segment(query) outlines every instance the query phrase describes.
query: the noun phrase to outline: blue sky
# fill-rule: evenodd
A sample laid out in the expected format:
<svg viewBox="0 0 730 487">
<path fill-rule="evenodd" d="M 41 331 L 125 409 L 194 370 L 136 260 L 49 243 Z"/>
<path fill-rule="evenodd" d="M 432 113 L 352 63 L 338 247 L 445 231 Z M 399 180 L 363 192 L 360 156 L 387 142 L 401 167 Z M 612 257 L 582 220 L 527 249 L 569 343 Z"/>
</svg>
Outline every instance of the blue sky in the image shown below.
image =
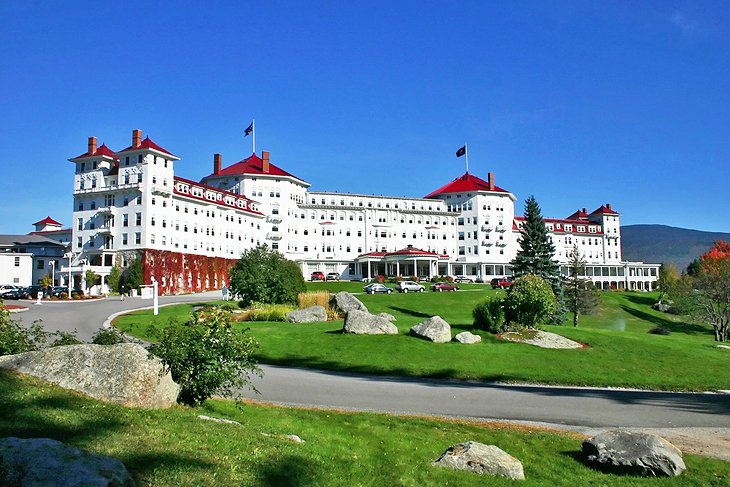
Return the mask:
<svg viewBox="0 0 730 487">
<path fill-rule="evenodd" d="M 72 209 L 72 165 L 67 159 L 86 151 L 86 137 L 93 135 L 116 151 L 128 146 L 135 127 L 181 158 L 175 173 L 196 180 L 211 172 L 213 153 L 222 152 L 224 167 L 251 154 L 251 144 L 242 134 L 252 117 L 256 119 L 258 150 L 270 150 L 273 163 L 312 183 L 312 189 L 420 197 L 464 173 L 464 161 L 453 154 L 466 141 L 469 145 L 470 172 L 484 178 L 493 170 L 497 184 L 518 196 L 517 212 L 521 214 L 525 197 L 535 194 L 545 216 L 564 217 L 583 206 L 591 210 L 608 201 L 622 214 L 622 224 L 655 223 L 714 231 L 730 231 L 730 3 L 726 1 L 495 2 L 373 1 L 368 2 L 268 1 L 228 2 L 0 2 L 0 46 L 0 162 L 4 176 L 0 181 L 0 233 L 27 233 L 33 222 L 49 215 L 68 226 Z"/>
</svg>

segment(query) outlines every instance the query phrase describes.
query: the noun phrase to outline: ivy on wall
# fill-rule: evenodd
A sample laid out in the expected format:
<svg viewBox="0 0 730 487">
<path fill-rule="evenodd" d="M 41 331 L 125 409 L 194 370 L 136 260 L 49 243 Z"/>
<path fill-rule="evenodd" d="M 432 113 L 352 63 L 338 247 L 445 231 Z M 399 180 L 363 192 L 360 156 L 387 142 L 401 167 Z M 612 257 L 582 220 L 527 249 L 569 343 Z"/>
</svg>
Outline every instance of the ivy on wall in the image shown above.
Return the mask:
<svg viewBox="0 0 730 487">
<path fill-rule="evenodd" d="M 229 284 L 229 271 L 236 263 L 237 259 L 229 259 L 151 249 L 145 249 L 142 258 L 145 283 L 151 283 L 153 276 L 158 283 L 159 294 L 176 294 L 194 292 L 199 292 L 217 289 Z"/>
</svg>

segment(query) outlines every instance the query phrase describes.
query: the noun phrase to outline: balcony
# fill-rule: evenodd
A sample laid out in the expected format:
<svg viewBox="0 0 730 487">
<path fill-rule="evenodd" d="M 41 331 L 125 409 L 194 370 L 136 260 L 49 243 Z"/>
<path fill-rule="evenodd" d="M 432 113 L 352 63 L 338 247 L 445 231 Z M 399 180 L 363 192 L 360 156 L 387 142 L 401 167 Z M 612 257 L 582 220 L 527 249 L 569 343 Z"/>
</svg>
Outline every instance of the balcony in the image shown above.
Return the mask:
<svg viewBox="0 0 730 487">
<path fill-rule="evenodd" d="M 152 194 L 158 195 L 165 196 L 171 195 L 173 191 L 173 188 L 168 186 L 154 185 L 152 185 L 150 189 L 151 189 Z"/>
<path fill-rule="evenodd" d="M 102 214 L 112 214 L 113 212 L 113 208 L 110 206 L 106 206 L 102 207 L 99 207 L 97 210 L 97 214 L 101 215 Z"/>
<path fill-rule="evenodd" d="M 493 242 L 489 240 L 483 240 L 482 243 L 483 246 L 485 246 L 489 247 L 493 245 Z"/>
<path fill-rule="evenodd" d="M 484 225 L 481 227 L 482 231 L 489 232 L 490 232 L 494 229 L 493 228 L 487 225 Z"/>
<path fill-rule="evenodd" d="M 104 193 L 121 190 L 128 190 L 132 189 L 140 191 L 140 183 L 131 183 L 127 184 L 119 184 L 104 186 L 100 186 L 88 188 L 74 190 L 74 194 L 89 194 Z"/>
<path fill-rule="evenodd" d="M 99 234 L 111 234 L 113 230 L 112 226 L 107 224 L 105 224 L 98 227 L 97 232 Z"/>
<path fill-rule="evenodd" d="M 278 234 L 274 233 L 268 233 L 266 237 L 267 240 L 271 240 L 278 241 L 282 239 L 282 236 Z"/>
<path fill-rule="evenodd" d="M 507 242 L 502 240 L 503 241 L 497 241 L 496 244 L 499 247 L 505 247 L 507 244 Z"/>
<path fill-rule="evenodd" d="M 496 230 L 498 232 L 504 232 L 508 229 L 505 226 L 500 224 L 501 225 L 497 225 Z"/>
<path fill-rule="evenodd" d="M 278 224 L 282 222 L 282 217 L 278 215 L 271 215 L 266 218 L 266 222 L 276 224 Z"/>
</svg>

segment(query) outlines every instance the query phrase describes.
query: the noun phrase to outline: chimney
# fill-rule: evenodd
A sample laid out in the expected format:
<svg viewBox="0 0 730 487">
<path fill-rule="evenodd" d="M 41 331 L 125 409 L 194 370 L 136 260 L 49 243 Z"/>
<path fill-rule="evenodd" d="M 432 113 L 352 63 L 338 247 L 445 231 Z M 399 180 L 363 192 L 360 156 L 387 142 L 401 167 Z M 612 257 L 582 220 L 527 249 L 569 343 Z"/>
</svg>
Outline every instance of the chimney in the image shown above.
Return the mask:
<svg viewBox="0 0 730 487">
<path fill-rule="evenodd" d="M 214 155 L 214 165 L 213 174 L 219 174 L 221 171 L 221 154 L 217 153 L 215 154 Z"/>
<path fill-rule="evenodd" d="M 584 207 L 582 210 L 583 213 L 587 214 L 587 208 Z"/>
<path fill-rule="evenodd" d="M 605 205 L 607 209 L 611 210 L 612 208 L 611 209 L 611 205 L 610 203 L 606 203 L 606 205 Z"/>
<path fill-rule="evenodd" d="M 88 147 L 87 154 L 93 154 L 96 152 L 97 148 L 97 141 L 96 137 L 92 137 L 94 136 L 88 138 Z"/>
<path fill-rule="evenodd" d="M 141 130 L 137 129 L 134 129 L 132 133 L 132 147 L 135 148 L 139 147 L 141 144 L 141 140 L 142 134 Z"/>
<path fill-rule="evenodd" d="M 488 186 L 490 191 L 494 191 L 495 187 L 494 178 L 494 174 L 493 172 L 489 172 L 488 175 Z"/>
<path fill-rule="evenodd" d="M 262 171 L 267 174 L 270 172 L 269 151 L 262 151 L 262 158 L 263 162 L 262 167 Z"/>
</svg>

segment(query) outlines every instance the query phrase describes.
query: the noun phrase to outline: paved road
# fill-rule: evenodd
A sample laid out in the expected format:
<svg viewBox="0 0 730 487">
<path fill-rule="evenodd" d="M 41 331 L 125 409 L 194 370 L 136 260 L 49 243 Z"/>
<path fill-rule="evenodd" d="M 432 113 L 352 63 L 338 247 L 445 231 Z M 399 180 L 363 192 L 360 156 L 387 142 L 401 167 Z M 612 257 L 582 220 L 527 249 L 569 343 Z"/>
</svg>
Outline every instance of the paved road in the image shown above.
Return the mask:
<svg viewBox="0 0 730 487">
<path fill-rule="evenodd" d="M 21 304 L 27 306 L 30 310 L 12 315 L 26 325 L 40 319 L 44 328 L 49 332 L 62 331 L 70 332 L 76 330 L 79 339 L 87 341 L 101 328 L 105 320 L 112 314 L 152 306 L 152 300 L 143 300 L 139 298 L 126 298 L 123 302 L 117 296 L 98 300 L 82 301 L 54 301 L 46 300 L 40 305 L 35 304 L 35 301 L 8 301 L 7 304 Z M 160 297 L 160 305 L 189 302 L 207 301 L 221 299 L 221 294 L 218 290 L 209 292 L 175 296 L 166 296 Z"/>
</svg>

